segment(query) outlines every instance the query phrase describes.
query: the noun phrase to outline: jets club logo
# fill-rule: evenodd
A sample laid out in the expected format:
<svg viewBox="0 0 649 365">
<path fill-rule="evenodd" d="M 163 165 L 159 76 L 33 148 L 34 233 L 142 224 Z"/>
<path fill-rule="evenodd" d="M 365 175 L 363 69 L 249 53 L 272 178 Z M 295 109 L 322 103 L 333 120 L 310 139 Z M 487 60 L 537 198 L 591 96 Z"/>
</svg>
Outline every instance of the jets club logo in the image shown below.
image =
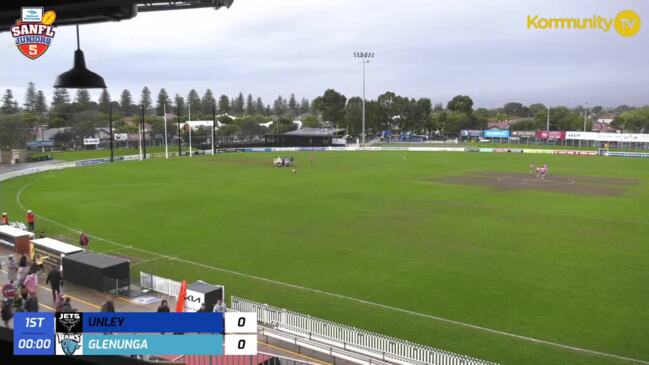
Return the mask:
<svg viewBox="0 0 649 365">
<path fill-rule="evenodd" d="M 55 34 L 53 24 L 56 18 L 56 13 L 52 10 L 44 11 L 43 7 L 23 7 L 21 10 L 21 19 L 17 20 L 15 25 L 10 28 L 12 36 L 14 37 L 16 46 L 22 54 L 31 59 L 35 59 L 43 55 L 50 45 Z"/>
</svg>

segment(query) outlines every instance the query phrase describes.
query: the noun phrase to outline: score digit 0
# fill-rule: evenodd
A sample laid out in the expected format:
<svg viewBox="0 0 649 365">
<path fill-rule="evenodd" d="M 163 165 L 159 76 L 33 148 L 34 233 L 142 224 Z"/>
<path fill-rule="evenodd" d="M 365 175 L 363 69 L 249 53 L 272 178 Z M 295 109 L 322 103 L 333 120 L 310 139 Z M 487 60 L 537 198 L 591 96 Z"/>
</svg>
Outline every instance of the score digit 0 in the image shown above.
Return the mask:
<svg viewBox="0 0 649 365">
<path fill-rule="evenodd" d="M 257 355 L 257 335 L 253 334 L 243 335 L 229 334 L 225 336 L 225 355 Z"/>
<path fill-rule="evenodd" d="M 225 325 L 225 333 L 248 334 L 257 334 L 257 322 L 256 313 L 249 313 L 229 312 L 224 313 Z"/>
</svg>

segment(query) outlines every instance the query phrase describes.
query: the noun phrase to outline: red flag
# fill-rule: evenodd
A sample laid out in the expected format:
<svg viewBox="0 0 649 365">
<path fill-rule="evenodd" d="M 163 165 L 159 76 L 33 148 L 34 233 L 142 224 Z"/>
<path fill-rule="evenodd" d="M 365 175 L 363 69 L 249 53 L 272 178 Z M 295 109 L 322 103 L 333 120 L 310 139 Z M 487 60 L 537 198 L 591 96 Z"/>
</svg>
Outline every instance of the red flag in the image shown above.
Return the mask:
<svg viewBox="0 0 649 365">
<path fill-rule="evenodd" d="M 183 280 L 181 283 L 176 309 L 176 312 L 183 312 L 184 310 L 184 305 L 186 294 L 186 281 Z"/>
</svg>

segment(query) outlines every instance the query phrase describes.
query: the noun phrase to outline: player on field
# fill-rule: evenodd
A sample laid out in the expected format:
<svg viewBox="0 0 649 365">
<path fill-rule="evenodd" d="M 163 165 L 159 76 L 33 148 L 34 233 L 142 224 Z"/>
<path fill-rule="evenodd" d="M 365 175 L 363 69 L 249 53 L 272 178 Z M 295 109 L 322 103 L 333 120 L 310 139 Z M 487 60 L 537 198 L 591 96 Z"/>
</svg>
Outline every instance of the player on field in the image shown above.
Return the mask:
<svg viewBox="0 0 649 365">
<path fill-rule="evenodd" d="M 541 179 L 545 179 L 546 176 L 548 172 L 548 168 L 547 164 L 544 164 L 541 170 Z"/>
<path fill-rule="evenodd" d="M 535 165 L 534 163 L 530 163 L 529 166 L 529 176 L 532 176 L 535 170 Z"/>
</svg>

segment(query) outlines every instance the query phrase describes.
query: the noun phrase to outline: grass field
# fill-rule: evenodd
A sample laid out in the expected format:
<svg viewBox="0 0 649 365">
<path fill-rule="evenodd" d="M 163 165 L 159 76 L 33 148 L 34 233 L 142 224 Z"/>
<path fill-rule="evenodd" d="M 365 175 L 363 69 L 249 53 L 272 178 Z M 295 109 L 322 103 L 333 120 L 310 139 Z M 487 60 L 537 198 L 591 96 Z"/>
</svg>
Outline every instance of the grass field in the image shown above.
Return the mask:
<svg viewBox="0 0 649 365">
<path fill-rule="evenodd" d="M 228 293 L 504 364 L 633 364 L 633 361 L 581 352 L 436 320 L 435 316 L 509 333 L 649 362 L 649 189 L 649 161 L 639 159 L 480 153 L 318 152 L 316 166 L 309 166 L 306 154 L 297 153 L 297 173 L 271 167 L 272 154 L 223 154 L 211 157 L 126 162 L 58 171 L 24 177 L 0 183 L 0 208 L 15 216 L 24 214 L 21 205 L 66 226 L 84 230 L 108 240 L 182 259 L 160 259 L 132 248 L 116 251 L 134 257 L 132 272 L 146 271 L 173 278 L 225 284 Z M 529 189 L 508 190 L 495 187 L 443 182 L 443 177 L 481 172 L 526 173 L 528 162 L 549 163 L 552 175 L 634 179 L 619 195 L 584 195 Z M 339 295 L 334 296 L 220 271 L 218 267 Z M 40 221 L 36 224 L 50 235 L 68 235 L 74 243 L 78 236 L 62 227 Z M 115 245 L 94 238 L 89 247 L 96 250 L 117 250 Z M 353 298 L 407 310 L 410 314 L 357 301 Z"/>
</svg>

